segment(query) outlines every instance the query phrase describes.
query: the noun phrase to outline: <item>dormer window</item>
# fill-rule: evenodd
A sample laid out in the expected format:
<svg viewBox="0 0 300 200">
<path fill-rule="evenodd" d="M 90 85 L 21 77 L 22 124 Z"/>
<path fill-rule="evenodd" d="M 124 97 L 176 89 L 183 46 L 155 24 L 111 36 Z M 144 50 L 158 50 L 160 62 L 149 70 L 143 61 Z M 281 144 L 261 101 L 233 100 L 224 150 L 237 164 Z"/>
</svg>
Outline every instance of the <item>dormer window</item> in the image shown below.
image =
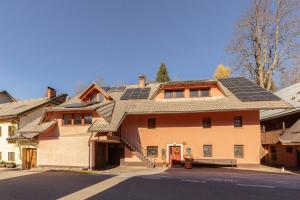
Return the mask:
<svg viewBox="0 0 300 200">
<path fill-rule="evenodd" d="M 164 95 L 165 99 L 178 98 L 184 98 L 184 90 L 182 89 L 178 89 L 176 90 L 165 90 L 165 94 Z"/>
<path fill-rule="evenodd" d="M 210 88 L 203 88 L 199 89 L 201 88 L 197 88 L 195 89 L 190 89 L 190 97 L 194 98 L 195 97 L 209 97 L 210 95 Z"/>
<path fill-rule="evenodd" d="M 101 102 L 105 99 L 104 98 L 100 93 L 96 93 L 90 97 L 90 102 Z"/>
</svg>

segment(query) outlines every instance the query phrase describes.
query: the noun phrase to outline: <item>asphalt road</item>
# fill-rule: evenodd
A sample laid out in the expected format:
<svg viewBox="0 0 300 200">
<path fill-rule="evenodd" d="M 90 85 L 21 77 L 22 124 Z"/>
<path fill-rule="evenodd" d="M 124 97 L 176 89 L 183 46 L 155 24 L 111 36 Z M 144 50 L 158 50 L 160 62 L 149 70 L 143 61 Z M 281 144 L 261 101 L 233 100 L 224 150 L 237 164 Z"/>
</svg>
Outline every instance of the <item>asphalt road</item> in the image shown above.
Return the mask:
<svg viewBox="0 0 300 200">
<path fill-rule="evenodd" d="M 14 199 L 39 200 L 39 199 L 48 200 L 56 199 L 77 191 L 112 177 L 113 176 L 108 175 L 104 175 L 98 176 L 85 174 L 66 172 L 45 172 L 43 173 L 39 173 L 16 177 L 3 180 L 0 180 L 0 200 Z M 1 173 L 5 173 L 4 171 L 0 171 L 0 177 Z"/>
<path fill-rule="evenodd" d="M 221 199 L 241 199 L 245 200 L 250 199 L 279 199 L 300 200 L 300 176 L 278 174 L 262 173 L 251 171 L 247 171 L 217 168 L 200 168 L 198 169 L 187 170 L 181 169 L 171 169 L 161 174 L 147 176 L 135 177 L 127 180 L 89 199 L 114 200 L 120 199 L 141 200 L 141 199 L 154 200 L 162 199 L 167 200 L 181 200 L 210 199 L 208 200 Z"/>
<path fill-rule="evenodd" d="M 281 174 L 260 173 L 258 172 L 232 169 L 214 168 L 199 168 L 190 170 L 178 169 L 171 169 L 159 174 L 144 176 L 139 176 L 130 178 L 90 198 L 90 199 L 111 200 L 127 199 L 132 200 L 140 200 L 144 199 L 151 200 L 162 199 L 166 200 L 170 199 L 175 200 L 203 199 L 207 200 L 222 199 L 241 199 L 245 200 L 250 199 L 287 199 L 291 200 L 295 199 L 300 200 L 300 176 Z M 65 172 L 46 172 L 33 174 L 0 180 L 0 199 L 55 199 L 60 198 L 93 185 L 99 183 L 112 177 L 111 175 L 93 175 Z M 0 171 L 0 175 L 4 173 Z"/>
</svg>

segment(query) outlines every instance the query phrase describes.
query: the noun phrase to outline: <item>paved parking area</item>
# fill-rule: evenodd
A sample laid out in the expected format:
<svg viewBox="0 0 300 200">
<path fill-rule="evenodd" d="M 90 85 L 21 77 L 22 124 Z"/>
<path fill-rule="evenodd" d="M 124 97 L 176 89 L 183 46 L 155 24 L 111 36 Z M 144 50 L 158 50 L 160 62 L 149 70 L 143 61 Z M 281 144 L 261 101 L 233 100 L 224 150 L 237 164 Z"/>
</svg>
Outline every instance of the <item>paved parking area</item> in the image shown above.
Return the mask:
<svg viewBox="0 0 300 200">
<path fill-rule="evenodd" d="M 117 199 L 129 199 L 133 200 L 144 199 L 154 200 L 163 199 L 170 199 L 174 200 L 185 199 L 185 200 L 192 199 L 244 199 L 296 199 L 298 200 L 300 196 L 300 176 L 274 173 L 266 173 L 253 171 L 219 168 L 199 168 L 190 170 L 178 169 L 170 169 L 162 173 L 149 176 L 140 176 L 129 179 L 99 194 L 94 196 L 90 199 L 112 200 Z"/>
<path fill-rule="evenodd" d="M 243 170 L 218 168 L 200 168 L 188 170 L 181 169 L 156 170 L 144 172 L 129 173 L 113 174 L 85 174 L 69 172 L 36 172 L 38 173 L 22 172 L 22 176 L 17 176 L 0 180 L 0 199 L 82 199 L 86 198 L 93 199 L 115 200 L 122 199 L 138 200 L 145 199 L 149 200 L 164 199 L 227 199 L 299 199 L 300 193 L 300 176 L 284 174 L 267 173 Z M 0 177 L 7 172 L 0 170 Z M 18 174 L 20 171 L 11 172 Z"/>
<path fill-rule="evenodd" d="M 36 173 L 0 180 L 0 199 L 41 199 L 45 200 L 49 199 L 57 199 L 85 188 L 110 178 L 114 176 L 110 175 L 93 175 L 76 173 L 66 172 L 43 172 L 41 173 Z M 1 170 L 0 175 L 6 173 Z M 14 172 L 18 174 L 20 172 Z"/>
</svg>

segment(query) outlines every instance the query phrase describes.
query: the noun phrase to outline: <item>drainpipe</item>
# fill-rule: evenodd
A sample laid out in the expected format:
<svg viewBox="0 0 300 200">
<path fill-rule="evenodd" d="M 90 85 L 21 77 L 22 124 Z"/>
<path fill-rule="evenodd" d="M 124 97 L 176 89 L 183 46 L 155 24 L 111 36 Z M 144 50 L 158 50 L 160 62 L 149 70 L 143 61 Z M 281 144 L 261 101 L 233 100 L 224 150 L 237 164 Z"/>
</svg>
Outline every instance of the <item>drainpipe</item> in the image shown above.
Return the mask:
<svg viewBox="0 0 300 200">
<path fill-rule="evenodd" d="M 89 156 L 88 163 L 89 161 L 88 166 L 88 170 L 91 170 L 91 163 L 90 165 L 91 161 L 91 146 L 90 148 L 91 144 L 90 146 L 91 140 L 91 139 L 93 136 L 93 132 L 91 132 L 88 143 L 89 151 Z"/>
</svg>

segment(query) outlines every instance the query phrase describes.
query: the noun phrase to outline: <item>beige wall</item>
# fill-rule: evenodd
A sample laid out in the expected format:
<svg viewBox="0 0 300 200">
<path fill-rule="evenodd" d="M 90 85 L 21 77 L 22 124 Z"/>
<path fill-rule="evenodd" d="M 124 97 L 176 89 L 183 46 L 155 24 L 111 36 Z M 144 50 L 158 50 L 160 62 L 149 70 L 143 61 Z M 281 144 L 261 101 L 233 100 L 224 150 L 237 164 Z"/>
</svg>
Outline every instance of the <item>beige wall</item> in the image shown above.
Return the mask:
<svg viewBox="0 0 300 200">
<path fill-rule="evenodd" d="M 122 131 L 121 135 L 133 144 L 137 142 L 141 143 L 144 148 L 148 146 L 159 146 L 159 154 L 156 162 L 161 162 L 161 148 L 167 149 L 167 145 L 175 143 L 183 146 L 183 154 L 185 154 L 185 150 L 188 146 L 192 149 L 192 153 L 195 159 L 200 159 L 204 158 L 211 159 L 234 159 L 234 145 L 244 145 L 244 158 L 236 160 L 240 164 L 260 164 L 260 136 L 259 115 L 259 111 L 246 111 L 242 112 L 219 112 L 192 114 L 172 114 L 150 115 L 143 115 L 127 116 L 122 125 Z M 209 158 L 203 156 L 203 144 L 213 145 L 213 157 Z M 243 116 L 243 127 L 239 128 L 234 128 L 233 123 L 233 116 Z M 202 117 L 212 117 L 212 128 L 202 128 Z M 157 128 L 155 129 L 147 129 L 147 122 L 148 118 L 156 118 Z M 127 151 L 126 155 L 130 155 Z"/>
<path fill-rule="evenodd" d="M 39 138 L 38 161 L 38 165 L 49 165 L 60 166 L 83 167 L 87 167 L 88 165 L 89 155 L 88 151 L 89 151 L 88 143 L 90 135 L 87 131 L 90 125 L 63 125 L 62 120 L 63 112 L 50 113 L 52 114 L 46 117 L 50 120 L 57 119 L 57 126 L 48 132 L 40 135 Z M 93 112 L 93 122 L 101 117 L 95 112 Z M 83 113 L 81 112 L 75 112 L 78 113 Z"/>
<path fill-rule="evenodd" d="M 79 167 L 88 167 L 88 160 L 89 156 L 88 151 L 89 150 L 88 146 L 88 142 L 89 136 L 78 136 L 76 137 L 61 137 L 58 139 L 46 139 L 40 140 L 39 144 L 38 153 L 38 165 L 66 166 Z"/>
</svg>

